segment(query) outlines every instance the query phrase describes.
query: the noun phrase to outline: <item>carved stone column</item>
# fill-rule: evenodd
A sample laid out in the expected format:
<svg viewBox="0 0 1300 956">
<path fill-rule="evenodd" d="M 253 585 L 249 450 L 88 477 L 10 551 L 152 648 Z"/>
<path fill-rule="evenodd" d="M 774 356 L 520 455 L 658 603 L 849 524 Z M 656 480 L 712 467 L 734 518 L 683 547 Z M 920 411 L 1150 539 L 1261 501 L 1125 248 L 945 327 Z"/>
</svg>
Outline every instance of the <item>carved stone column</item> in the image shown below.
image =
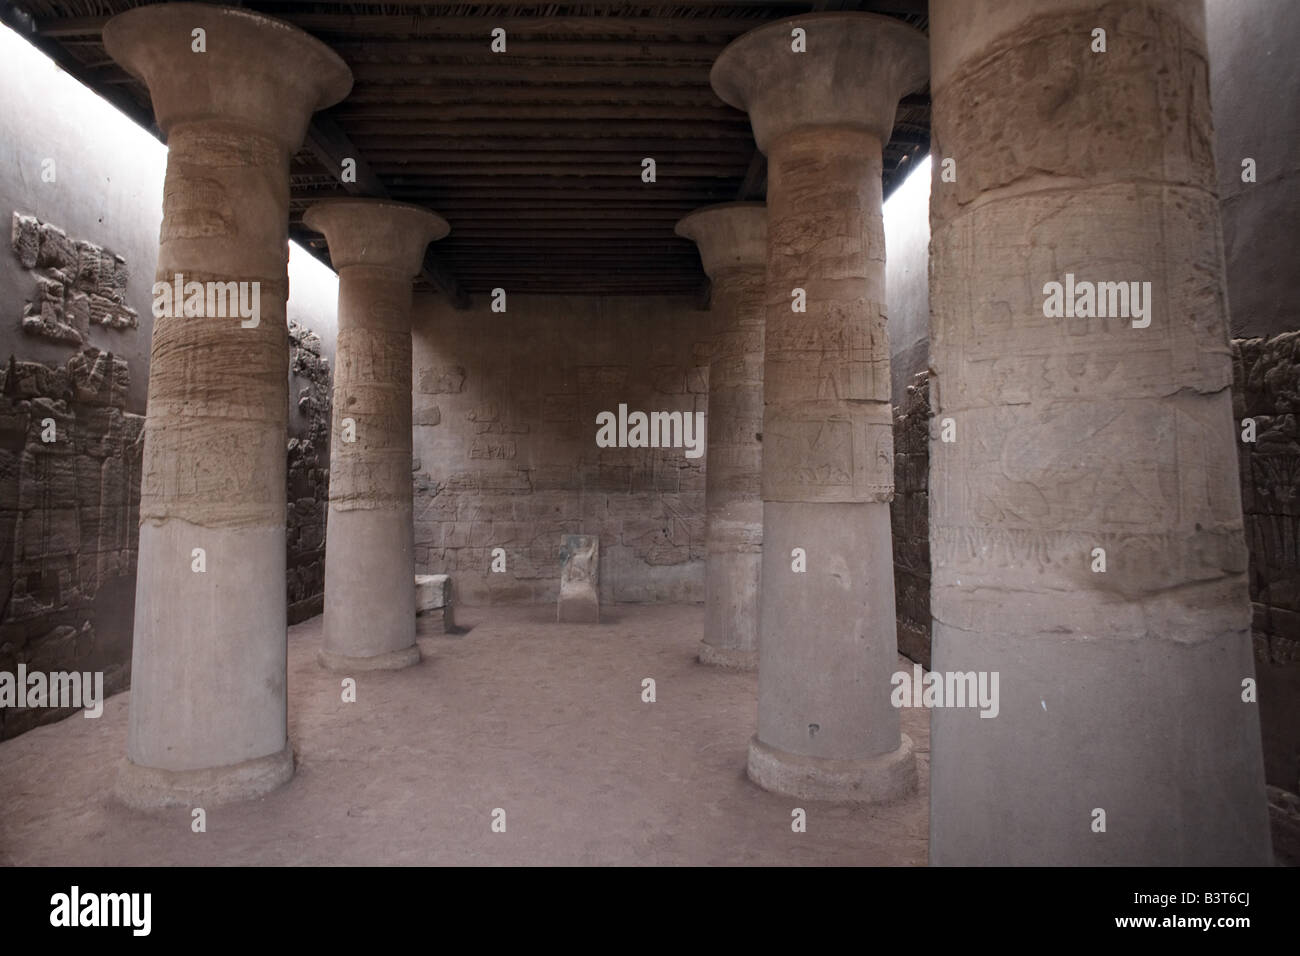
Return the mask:
<svg viewBox="0 0 1300 956">
<path fill-rule="evenodd" d="M 998 672 L 1001 698 L 994 718 L 972 708 L 937 708 L 932 715 L 931 861 L 943 865 L 1260 865 L 1270 858 L 1257 705 L 1243 700 L 1243 681 L 1253 677 L 1246 564 L 1230 395 L 1230 360 L 1202 3 L 1172 0 L 1113 3 L 1044 0 L 932 0 L 934 127 L 931 269 L 933 410 L 931 502 L 933 665 L 938 672 Z"/>
<path fill-rule="evenodd" d="M 890 702 L 890 675 L 896 668 L 896 633 L 889 508 L 893 488 L 889 361 L 886 330 L 880 152 L 891 131 L 898 100 L 926 83 L 926 37 L 896 19 L 869 14 L 825 13 L 778 21 L 745 34 L 724 50 L 712 70 L 712 85 L 722 100 L 749 112 L 758 146 L 768 157 L 768 239 L 762 485 L 764 499 L 758 732 L 750 746 L 748 773 L 759 786 L 809 799 L 891 800 L 915 789 L 916 773 L 911 741 L 899 731 L 899 715 Z"/>
<path fill-rule="evenodd" d="M 118 795 L 132 805 L 207 804 L 261 794 L 292 776 L 293 758 L 286 730 L 286 610 L 287 242 L 290 157 L 301 144 L 312 112 L 343 99 L 352 86 L 349 68 L 323 44 L 284 22 L 247 12 L 199 4 L 166 4 L 134 8 L 109 20 L 102 37 L 110 56 L 149 87 L 157 120 L 169 145 L 157 278 L 180 288 L 180 295 L 160 297 L 153 334 L 144 450 L 127 762 L 119 779 Z"/>
<path fill-rule="evenodd" d="M 709 379 L 706 455 L 706 540 L 705 633 L 699 652 L 700 662 L 752 671 L 758 664 L 758 625 L 762 522 L 761 476 L 763 412 L 763 329 L 765 302 L 766 212 L 763 203 L 727 203 L 698 209 L 678 222 L 675 232 L 698 243 L 703 267 L 712 280 Z"/>
<path fill-rule="evenodd" d="M 369 199 L 343 199 L 319 203 L 306 210 L 304 224 L 326 236 L 333 265 L 339 276 L 338 336 L 333 398 L 329 506 L 327 529 L 323 646 L 318 657 L 324 666 L 337 671 L 397 669 L 417 662 L 412 468 L 412 354 L 411 331 L 412 278 L 419 273 L 427 244 L 448 234 L 450 228 L 440 216 L 419 206 Z"/>
</svg>

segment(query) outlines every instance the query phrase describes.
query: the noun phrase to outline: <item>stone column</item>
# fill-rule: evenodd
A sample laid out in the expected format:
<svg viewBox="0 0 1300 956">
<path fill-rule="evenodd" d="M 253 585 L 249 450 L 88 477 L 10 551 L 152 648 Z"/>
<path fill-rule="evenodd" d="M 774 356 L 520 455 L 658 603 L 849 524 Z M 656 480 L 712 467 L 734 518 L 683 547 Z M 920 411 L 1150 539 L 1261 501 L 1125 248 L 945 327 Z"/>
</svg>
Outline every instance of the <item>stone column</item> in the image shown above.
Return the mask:
<svg viewBox="0 0 1300 956">
<path fill-rule="evenodd" d="M 676 233 L 697 242 L 704 270 L 712 280 L 706 459 L 706 512 L 705 633 L 699 652 L 700 662 L 750 671 L 758 664 L 758 611 L 762 531 L 761 477 L 763 412 L 762 393 L 766 242 L 766 212 L 763 203 L 726 203 L 699 209 L 677 222 Z"/>
<path fill-rule="evenodd" d="M 157 285 L 154 324 L 143 459 L 128 751 L 116 792 L 135 806 L 213 803 L 261 794 L 292 776 L 293 759 L 286 728 L 286 616 L 287 236 L 290 158 L 304 138 L 311 112 L 341 100 L 351 88 L 350 70 L 326 46 L 283 22 L 252 13 L 198 4 L 166 4 L 134 8 L 111 19 L 102 33 L 109 55 L 149 87 L 158 123 L 169 145 L 157 277 L 160 283 L 181 283 L 186 306 L 171 316 L 177 298 Z"/>
<path fill-rule="evenodd" d="M 419 272 L 427 245 L 450 231 L 444 219 L 422 207 L 380 200 L 346 199 L 319 203 L 306 210 L 304 224 L 327 237 L 332 263 L 339 276 L 338 333 L 332 409 L 331 453 L 324 606 L 324 637 L 318 660 L 335 671 L 396 669 L 417 663 L 412 466 L 412 353 L 411 330 L 412 280 Z"/>
<path fill-rule="evenodd" d="M 931 270 L 933 397 L 931 507 L 933 666 L 942 673 L 998 673 L 997 712 L 947 707 L 932 712 L 931 862 L 946 865 L 1260 865 L 1270 860 L 1257 704 L 1243 701 L 1243 681 L 1253 677 L 1246 567 L 1230 394 L 1231 374 L 1202 7 L 1200 1 L 932 0 L 934 127 Z"/>
<path fill-rule="evenodd" d="M 826 12 L 779 21 L 745 34 L 725 49 L 712 69 L 712 85 L 722 100 L 749 112 L 758 146 L 769 158 L 762 485 L 763 533 L 758 730 L 749 751 L 748 774 L 759 786 L 804 798 L 883 802 L 915 789 L 915 756 L 891 702 L 890 676 L 897 668 L 889 504 L 893 488 L 889 362 L 886 326 L 881 190 L 882 144 L 889 138 L 899 98 L 926 83 L 926 37 L 896 19 L 867 14 Z M 796 52 L 795 30 L 801 30 L 806 52 Z"/>
</svg>

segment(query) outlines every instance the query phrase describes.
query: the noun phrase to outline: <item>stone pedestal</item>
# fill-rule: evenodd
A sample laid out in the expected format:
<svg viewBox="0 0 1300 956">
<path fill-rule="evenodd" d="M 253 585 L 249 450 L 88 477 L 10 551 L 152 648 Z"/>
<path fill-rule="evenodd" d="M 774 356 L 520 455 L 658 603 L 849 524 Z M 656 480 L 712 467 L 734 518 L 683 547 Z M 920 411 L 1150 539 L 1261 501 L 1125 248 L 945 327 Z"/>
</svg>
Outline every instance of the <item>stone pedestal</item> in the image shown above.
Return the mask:
<svg viewBox="0 0 1300 956">
<path fill-rule="evenodd" d="M 562 623 L 599 623 L 599 545 L 597 537 L 588 535 L 565 535 L 561 552 L 563 561 L 557 611 L 557 622 Z"/>
<path fill-rule="evenodd" d="M 916 786 L 914 755 L 890 700 L 890 676 L 896 667 L 896 632 L 889 511 L 893 483 L 888 341 L 886 331 L 880 149 L 889 136 L 900 97 L 924 86 L 927 72 L 926 37 L 897 20 L 869 14 L 826 13 L 778 21 L 744 35 L 727 47 L 712 68 L 712 85 L 722 100 L 749 112 L 758 146 L 768 157 L 768 210 L 762 486 L 763 533 L 758 732 L 750 749 L 749 777 L 765 788 L 805 798 L 884 801 L 907 795 Z M 792 29 L 805 30 L 806 52 L 792 51 Z"/>
<path fill-rule="evenodd" d="M 1229 389 L 1231 378 L 1202 3 L 1173 0 L 1098 3 L 1058 0 L 932 0 L 935 177 L 932 184 L 931 361 L 935 373 L 931 447 L 933 667 L 940 672 L 998 671 L 1002 698 L 997 718 L 982 719 L 977 709 L 936 709 L 932 716 L 931 862 L 942 865 L 1261 865 L 1270 857 L 1257 705 L 1242 701 L 1242 681 L 1253 676 L 1244 543 Z M 1053 317 L 1048 283 L 1076 286 L 1069 315 Z M 1082 283 L 1124 283 L 1127 304 L 1115 286 L 1087 303 Z M 956 182 L 942 181 L 943 160 L 955 159 Z M 1106 53 L 1091 50 L 1098 27 L 1106 32 Z M 948 419 L 955 442 L 938 440 Z"/>
<path fill-rule="evenodd" d="M 447 574 L 427 575 L 416 574 L 415 579 L 416 637 L 452 634 L 455 628 L 452 595 L 451 580 Z"/>
<path fill-rule="evenodd" d="M 311 113 L 341 100 L 352 86 L 349 69 L 327 47 L 288 24 L 255 14 L 200 4 L 166 4 L 134 8 L 109 20 L 102 37 L 111 57 L 146 84 L 169 147 L 157 279 L 177 283 L 197 308 L 155 318 L 144 447 L 127 761 L 118 780 L 118 795 L 131 805 L 204 804 L 259 795 L 291 777 L 294 762 L 286 731 L 286 622 L 287 230 L 290 157 L 302 143 Z M 192 30 L 206 32 L 206 52 L 193 52 Z M 250 316 L 238 310 L 242 290 Z"/>
<path fill-rule="evenodd" d="M 339 281 L 338 334 L 332 409 L 331 464 L 327 529 L 323 645 L 318 658 L 325 667 L 340 671 L 395 669 L 417 663 L 421 656 L 415 641 L 415 602 L 412 462 L 412 359 L 411 326 L 412 278 L 419 272 L 427 244 L 448 234 L 447 222 L 421 207 L 380 200 L 342 199 L 309 207 L 303 220 L 308 227 L 325 234 Z"/>
<path fill-rule="evenodd" d="M 762 530 L 761 476 L 763 413 L 763 332 L 765 301 L 766 211 L 762 203 L 727 203 L 700 209 L 679 220 L 675 232 L 698 243 L 704 270 L 712 279 L 709 378 L 706 455 L 706 522 L 705 631 L 699 654 L 700 662 L 749 671 L 757 667 L 759 594 Z"/>
</svg>

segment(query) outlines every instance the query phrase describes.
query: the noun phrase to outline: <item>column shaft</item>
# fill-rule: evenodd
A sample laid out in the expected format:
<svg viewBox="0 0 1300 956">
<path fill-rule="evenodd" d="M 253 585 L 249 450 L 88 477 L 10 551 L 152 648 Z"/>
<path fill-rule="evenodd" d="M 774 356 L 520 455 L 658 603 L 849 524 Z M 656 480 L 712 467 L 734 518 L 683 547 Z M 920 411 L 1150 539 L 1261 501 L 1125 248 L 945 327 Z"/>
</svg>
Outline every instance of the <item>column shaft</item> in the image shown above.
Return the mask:
<svg viewBox="0 0 1300 956">
<path fill-rule="evenodd" d="M 998 672 L 1001 693 L 996 719 L 982 719 L 980 709 L 942 708 L 932 714 L 931 861 L 937 864 L 1261 864 L 1270 858 L 1256 704 L 1242 701 L 1243 680 L 1253 677 L 1243 536 L 1229 389 L 1231 376 L 1201 3 L 1170 0 L 1111 3 L 933 0 L 935 147 L 931 278 L 933 394 L 931 508 L 933 663 L 937 672 Z M 1065 317 L 1049 315 L 1050 282 L 1068 288 L 1079 282 Z M 1123 283 L 1127 307 L 1114 287 L 1087 303 L 1081 284 Z M 955 442 L 937 441 L 945 419 L 955 427 Z M 1105 29 L 1107 52 L 1093 51 L 1095 28 Z M 956 182 L 944 182 L 942 160 L 956 162 Z"/>
<path fill-rule="evenodd" d="M 916 759 L 890 700 L 890 677 L 897 664 L 889 504 L 893 487 L 892 437 L 881 199 L 881 152 L 901 96 L 925 83 L 925 36 L 896 20 L 868 14 L 822 13 L 779 21 L 742 36 L 722 53 L 710 77 L 720 98 L 749 112 L 758 145 L 768 156 L 768 233 L 762 482 L 763 512 L 758 729 L 749 751 L 749 777 L 766 788 L 804 798 L 886 802 L 916 788 Z"/>
<path fill-rule="evenodd" d="M 285 438 L 287 423 L 287 155 L 263 135 L 216 121 L 199 121 L 171 131 L 157 280 L 259 282 L 260 318 L 257 327 L 243 328 L 239 317 L 156 316 L 153 334 L 141 490 L 141 513 L 128 756 L 137 765 L 175 770 L 223 766 L 283 751 L 286 746 Z"/>
<path fill-rule="evenodd" d="M 415 642 L 415 618 L 412 462 L 412 349 L 410 323 L 412 292 L 410 276 L 374 266 L 352 265 L 340 269 L 338 342 L 334 388 L 329 509 L 326 560 L 324 646 L 325 658 L 369 659 L 371 665 L 412 662 L 420 657 Z M 354 422 L 355 442 L 344 441 L 344 418 Z M 336 661 L 336 666 L 349 666 L 350 661 Z"/>
<path fill-rule="evenodd" d="M 769 234 L 763 483 L 765 541 L 758 741 L 791 753 L 835 760 L 857 760 L 888 753 L 900 747 L 899 717 L 889 700 L 888 675 L 895 669 L 896 641 L 888 497 L 892 494 L 892 427 L 885 305 L 880 141 L 862 131 L 813 128 L 786 134 L 769 149 Z M 794 289 L 805 291 L 807 312 L 793 311 Z M 793 571 L 795 548 L 806 554 L 806 572 Z"/>
<path fill-rule="evenodd" d="M 332 263 L 339 273 L 338 334 L 332 413 L 330 496 L 327 528 L 323 642 L 319 657 L 324 666 L 344 672 L 399 668 L 417 663 L 412 468 L 412 353 L 411 330 L 412 284 L 429 242 L 448 233 L 447 223 L 435 214 L 417 206 L 372 199 L 339 199 L 316 204 L 305 212 L 305 225 L 326 235 Z"/>
<path fill-rule="evenodd" d="M 762 262 L 724 269 L 714 273 L 711 306 L 714 322 L 710 356 L 706 464 L 706 503 L 705 632 L 700 660 L 745 670 L 758 666 L 758 612 L 762 531 L 761 473 L 763 413 L 763 330 L 765 283 Z"/>
<path fill-rule="evenodd" d="M 169 142 L 158 267 L 143 464 L 128 754 L 116 791 L 130 805 L 209 804 L 261 794 L 291 776 L 294 762 L 287 738 L 285 557 L 287 378 L 287 233 L 290 157 L 302 140 L 311 112 L 344 97 L 352 76 L 337 55 L 302 32 L 267 17 L 201 4 L 161 4 L 132 9 L 112 19 L 103 30 L 108 53 L 149 87 L 158 121 Z M 192 49 L 194 30 L 204 30 L 206 50 Z"/>
<path fill-rule="evenodd" d="M 706 506 L 705 633 L 699 652 L 700 662 L 737 669 L 752 669 L 757 666 L 762 517 L 761 501 L 763 332 L 765 304 L 766 210 L 761 202 L 733 202 L 704 207 L 679 220 L 675 232 L 696 242 L 705 272 L 712 278 L 709 335 L 709 398 L 707 419 Z"/>
</svg>

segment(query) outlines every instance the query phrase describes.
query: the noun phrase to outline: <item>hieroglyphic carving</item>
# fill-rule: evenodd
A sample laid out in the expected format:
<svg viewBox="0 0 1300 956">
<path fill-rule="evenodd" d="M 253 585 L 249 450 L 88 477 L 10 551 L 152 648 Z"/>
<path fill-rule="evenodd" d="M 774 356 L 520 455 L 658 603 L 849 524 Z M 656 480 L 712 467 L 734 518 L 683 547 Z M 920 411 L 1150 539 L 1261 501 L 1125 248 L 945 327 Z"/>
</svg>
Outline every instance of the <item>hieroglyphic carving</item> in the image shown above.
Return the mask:
<svg viewBox="0 0 1300 956">
<path fill-rule="evenodd" d="M 124 302 L 129 273 L 125 259 L 86 241 L 72 239 L 54 225 L 14 212 L 12 224 L 12 246 L 23 267 L 36 272 L 36 288 L 33 296 L 24 307 L 21 323 L 25 332 L 76 346 L 86 343 L 91 324 L 118 329 L 136 329 L 139 323 L 137 312 Z"/>
</svg>

